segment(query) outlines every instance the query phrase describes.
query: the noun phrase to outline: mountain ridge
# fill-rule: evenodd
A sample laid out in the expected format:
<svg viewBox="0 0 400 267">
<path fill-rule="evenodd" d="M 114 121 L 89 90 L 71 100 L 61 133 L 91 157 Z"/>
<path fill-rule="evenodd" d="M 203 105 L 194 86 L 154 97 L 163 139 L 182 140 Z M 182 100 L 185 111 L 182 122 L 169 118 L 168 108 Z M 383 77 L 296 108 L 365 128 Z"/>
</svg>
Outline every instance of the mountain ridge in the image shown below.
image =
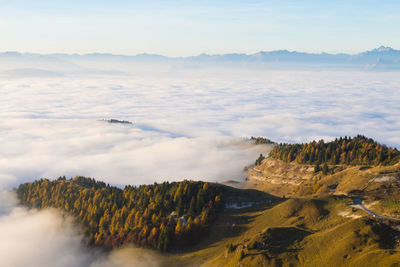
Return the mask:
<svg viewBox="0 0 400 267">
<path fill-rule="evenodd" d="M 137 66 L 151 65 L 167 66 L 173 69 L 187 69 L 203 67 L 240 67 L 279 70 L 347 70 L 351 69 L 355 70 L 378 71 L 400 71 L 400 51 L 386 46 L 382 46 L 374 49 L 355 54 L 349 54 L 341 53 L 333 54 L 324 52 L 318 53 L 314 53 L 284 50 L 262 51 L 250 54 L 240 53 L 214 54 L 208 54 L 204 53 L 196 56 L 176 57 L 170 57 L 162 55 L 145 53 L 134 55 L 126 55 L 107 53 L 69 54 L 65 53 L 40 54 L 34 53 L 6 52 L 0 52 L 0 61 L 5 67 L 17 64 L 14 68 L 39 68 L 51 70 L 82 71 L 86 69 L 97 69 L 115 63 L 121 71 Z"/>
<path fill-rule="evenodd" d="M 252 56 L 269 55 L 287 54 L 292 55 L 296 54 L 305 55 L 313 55 L 336 56 L 353 56 L 369 54 L 374 53 L 399 53 L 400 55 L 400 50 L 395 49 L 391 47 L 382 45 L 382 46 L 368 50 L 353 54 L 349 53 L 339 53 L 317 52 L 316 53 L 299 51 L 295 50 L 282 49 L 274 50 L 261 50 L 257 52 L 251 53 L 220 53 L 214 54 L 202 53 L 198 55 L 188 56 L 166 56 L 161 54 L 149 53 L 140 53 L 133 55 L 106 53 L 97 52 L 85 53 L 82 54 L 78 53 L 33 53 L 29 52 L 7 51 L 0 52 L 0 56 L 56 56 L 91 57 L 102 56 L 125 57 L 155 57 L 173 59 L 183 59 L 196 58 L 208 56 L 208 57 L 233 56 Z"/>
</svg>

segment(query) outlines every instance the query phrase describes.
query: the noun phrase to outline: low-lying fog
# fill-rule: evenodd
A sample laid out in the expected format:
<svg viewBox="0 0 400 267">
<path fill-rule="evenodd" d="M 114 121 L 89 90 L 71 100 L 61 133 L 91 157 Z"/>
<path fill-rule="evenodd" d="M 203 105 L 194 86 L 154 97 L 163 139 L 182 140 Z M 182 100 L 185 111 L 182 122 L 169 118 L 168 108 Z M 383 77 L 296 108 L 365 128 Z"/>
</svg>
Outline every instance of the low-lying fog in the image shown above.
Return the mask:
<svg viewBox="0 0 400 267">
<path fill-rule="evenodd" d="M 78 76 L 39 78 L 4 78 L 0 80 L 0 139 L 2 146 L 0 153 L 0 187 L 16 186 L 21 181 L 28 181 L 41 177 L 55 178 L 59 176 L 87 175 L 115 184 L 138 184 L 166 180 L 179 180 L 187 178 L 217 181 L 243 178 L 241 171 L 245 165 L 253 162 L 260 149 L 242 141 L 243 137 L 264 136 L 277 141 L 300 142 L 320 138 L 330 139 L 340 135 L 365 134 L 389 145 L 399 146 L 400 142 L 400 78 L 398 73 L 354 72 L 291 72 L 209 69 L 195 70 L 178 70 L 153 75 L 134 73 L 129 76 L 112 76 L 83 78 Z M 132 121 L 133 124 L 111 124 L 98 120 L 103 118 L 112 118 Z"/>
<path fill-rule="evenodd" d="M 103 253 L 99 250 L 86 248 L 83 241 L 82 236 L 72 222 L 70 218 L 63 218 L 58 211 L 52 209 L 39 211 L 35 210 L 28 210 L 22 207 L 15 207 L 16 202 L 15 195 L 4 191 L 0 193 L 0 233 L 1 237 L 0 246 L 0 266 L 9 267 L 42 267 L 46 266 L 57 267 L 126 267 L 130 266 L 141 267 L 154 267 L 161 266 L 163 261 L 163 256 L 156 252 L 138 248 L 127 248 L 119 249 L 107 254 Z"/>
<path fill-rule="evenodd" d="M 108 256 L 99 255 L 99 251 L 87 251 L 81 243 L 81 236 L 68 220 L 63 220 L 56 211 L 30 211 L 16 206 L 14 197 L 5 191 L 21 183 L 44 177 L 54 179 L 61 175 L 71 176 L 80 175 L 90 176 L 117 185 L 150 183 L 166 180 L 196 179 L 212 181 L 244 178 L 243 167 L 254 162 L 259 153 L 267 151 L 267 147 L 250 145 L 243 138 L 252 136 L 264 136 L 280 142 L 301 142 L 320 138 L 329 139 L 342 135 L 364 134 L 384 143 L 400 147 L 400 77 L 399 73 L 357 72 L 310 72 L 210 69 L 172 70 L 157 74 L 135 72 L 125 75 L 84 77 L 80 75 L 52 76 L 46 77 L 0 76 L 0 188 L 2 192 L 0 202 L 0 265 L 15 266 L 122 266 L 126 256 L 130 254 L 129 265 L 158 266 L 155 254 L 139 253 L 142 258 L 133 257 L 133 252 L 117 251 Z M 112 124 L 98 120 L 112 118 L 132 121 L 133 124 Z"/>
</svg>

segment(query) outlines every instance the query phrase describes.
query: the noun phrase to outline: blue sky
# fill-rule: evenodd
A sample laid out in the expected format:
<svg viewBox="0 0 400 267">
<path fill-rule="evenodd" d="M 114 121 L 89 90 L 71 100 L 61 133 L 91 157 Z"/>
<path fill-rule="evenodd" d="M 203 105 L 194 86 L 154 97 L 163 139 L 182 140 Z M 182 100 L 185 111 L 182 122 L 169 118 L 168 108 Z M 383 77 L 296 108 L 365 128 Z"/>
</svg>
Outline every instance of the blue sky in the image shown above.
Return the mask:
<svg viewBox="0 0 400 267">
<path fill-rule="evenodd" d="M 312 52 L 340 52 L 355 53 L 384 45 L 400 48 L 400 1 L 312 1 L 207 1 L 167 1 L 159 0 L 137 1 L 116 0 L 112 1 L 96 0 L 67 1 L 53 0 L 0 0 L 0 51 L 11 51 L 49 53 L 57 52 L 78 53 L 103 52 L 122 54 L 154 53 L 172 56 L 185 56 L 203 53 L 226 53 L 235 52 L 252 53 L 263 50 L 285 49 Z"/>
</svg>

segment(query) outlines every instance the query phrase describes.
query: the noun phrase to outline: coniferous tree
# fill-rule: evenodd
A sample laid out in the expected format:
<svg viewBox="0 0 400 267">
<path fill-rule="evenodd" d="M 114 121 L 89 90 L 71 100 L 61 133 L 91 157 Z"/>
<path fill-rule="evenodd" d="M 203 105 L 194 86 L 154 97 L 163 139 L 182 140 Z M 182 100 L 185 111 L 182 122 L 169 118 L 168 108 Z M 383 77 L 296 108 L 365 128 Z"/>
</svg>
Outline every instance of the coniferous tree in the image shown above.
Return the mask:
<svg viewBox="0 0 400 267">
<path fill-rule="evenodd" d="M 329 170 L 327 163 L 324 163 L 323 167 L 322 168 L 322 172 L 325 176 L 328 172 Z"/>
<path fill-rule="evenodd" d="M 315 166 L 314 171 L 314 173 L 316 173 L 320 171 L 321 169 L 320 165 L 319 164 L 318 162 Z"/>
<path fill-rule="evenodd" d="M 37 208 L 55 207 L 75 217 L 87 238 L 87 244 L 91 246 L 102 246 L 110 249 L 128 243 L 132 243 L 145 247 L 150 247 L 165 251 L 175 247 L 180 247 L 197 242 L 210 223 L 215 219 L 221 206 L 223 187 L 219 185 L 210 186 L 209 183 L 189 181 L 148 185 L 143 185 L 138 187 L 126 186 L 123 190 L 89 178 L 81 177 L 76 177 L 68 180 L 63 178 L 52 181 L 45 179 L 20 185 L 16 191 L 19 198 L 23 204 Z M 183 219 L 177 217 L 183 215 Z"/>
<path fill-rule="evenodd" d="M 305 144 L 280 144 L 275 146 L 270 153 L 269 157 L 282 160 L 288 162 L 292 162 L 312 164 L 320 164 L 325 163 L 333 165 L 341 164 L 352 165 L 393 165 L 400 161 L 400 152 L 395 148 L 388 147 L 380 144 L 373 140 L 361 135 L 353 137 L 338 138 L 330 142 L 326 143 L 322 140 Z M 259 163 L 259 159 L 257 159 L 255 164 Z"/>
</svg>

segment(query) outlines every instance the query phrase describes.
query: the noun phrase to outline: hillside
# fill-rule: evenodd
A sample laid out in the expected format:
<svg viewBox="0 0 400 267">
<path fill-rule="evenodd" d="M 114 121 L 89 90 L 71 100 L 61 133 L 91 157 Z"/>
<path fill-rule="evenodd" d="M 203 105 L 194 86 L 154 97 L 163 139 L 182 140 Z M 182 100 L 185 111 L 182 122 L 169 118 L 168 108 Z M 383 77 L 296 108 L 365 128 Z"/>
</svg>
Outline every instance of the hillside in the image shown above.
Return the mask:
<svg viewBox="0 0 400 267">
<path fill-rule="evenodd" d="M 316 142 L 299 145 L 275 145 L 274 154 L 266 157 L 260 156 L 255 166 L 248 168 L 249 180 L 236 187 L 248 187 L 253 189 L 241 189 L 215 183 L 188 181 L 126 187 L 121 189 L 87 177 L 77 177 L 70 179 L 63 177 L 53 181 L 45 179 L 21 185 L 15 190 L 22 204 L 39 209 L 53 207 L 73 217 L 81 228 L 89 247 L 99 247 L 107 250 L 118 249 L 129 255 L 132 245 L 161 251 L 163 256 L 158 259 L 159 266 L 396 266 L 400 261 L 400 165 L 396 160 L 398 151 L 361 136 L 353 138 L 340 138 L 330 143 Z M 327 170 L 316 168 L 317 164 L 303 163 L 301 159 L 307 155 L 318 155 L 320 150 L 328 154 L 327 161 L 321 161 Z M 350 157 L 350 165 L 342 162 L 332 164 L 328 151 L 338 150 Z M 276 155 L 284 155 L 296 150 L 296 157 L 292 161 L 276 159 Z M 364 155 L 370 155 L 371 164 L 357 164 L 359 159 L 369 159 Z M 379 161 L 373 157 L 373 151 L 384 155 Z M 252 138 L 262 143 L 269 139 Z"/>
<path fill-rule="evenodd" d="M 185 249 L 177 253 L 170 254 L 160 262 L 160 266 L 390 266 L 400 261 L 399 244 L 400 233 L 391 225 L 384 224 L 363 212 L 348 205 L 353 201 L 346 197 L 332 197 L 328 195 L 322 195 L 317 197 L 294 198 L 272 204 L 262 204 L 241 209 L 224 209 L 210 229 L 210 234 L 198 244 L 189 249 Z"/>
<path fill-rule="evenodd" d="M 323 196 L 316 198 L 290 199 L 273 207 L 260 211 L 249 211 L 238 216 L 254 218 L 247 226 L 247 230 L 236 236 L 226 240 L 227 246 L 224 251 L 221 249 L 213 259 L 204 263 L 204 266 L 334 266 L 386 266 L 400 261 L 397 242 L 399 235 L 397 231 L 376 221 L 369 219 L 360 211 L 351 209 L 347 204 L 349 200 L 345 198 Z"/>
<path fill-rule="evenodd" d="M 81 226 L 86 237 L 88 246 L 96 246 L 110 249 L 130 244 L 166 251 L 173 250 L 197 243 L 216 218 L 224 205 L 235 207 L 246 204 L 250 201 L 271 202 L 279 199 L 260 192 L 231 188 L 224 185 L 190 181 L 145 185 L 137 187 L 127 186 L 123 189 L 107 185 L 102 182 L 87 177 L 76 177 L 68 180 L 61 176 L 58 180 L 52 181 L 45 179 L 20 185 L 16 191 L 21 202 L 27 206 L 41 209 L 53 207 L 73 216 Z"/>
<path fill-rule="evenodd" d="M 372 209 L 386 215 L 394 217 L 399 216 L 400 186 L 400 172 L 399 151 L 393 148 L 389 148 L 363 136 L 358 136 L 354 138 L 339 138 L 327 144 L 322 141 L 305 144 L 282 144 L 275 146 L 269 156 L 251 168 L 248 168 L 249 180 L 248 186 L 279 196 L 303 196 L 320 194 L 346 195 L 361 198 Z"/>
<path fill-rule="evenodd" d="M 55 207 L 74 217 L 82 228 L 88 239 L 88 245 L 111 249 L 124 245 L 133 244 L 165 251 L 158 243 L 165 246 L 163 230 L 167 234 L 169 244 L 163 257 L 159 259 L 160 266 L 329 266 L 346 265 L 350 266 L 389 265 L 400 261 L 399 244 L 400 233 L 396 229 L 396 223 L 390 222 L 382 223 L 363 211 L 351 207 L 352 199 L 345 196 L 336 196 L 322 193 L 317 196 L 308 196 L 300 198 L 280 199 L 256 190 L 235 189 L 224 185 L 189 181 L 148 185 L 136 187 L 126 186 L 123 190 L 89 178 L 77 177 L 68 180 L 63 177 L 55 181 L 43 180 L 21 185 L 16 192 L 24 205 L 40 208 Z M 128 254 L 131 248 L 126 247 L 121 249 Z M 202 199 L 199 206 L 196 198 L 202 195 Z M 193 206 L 191 201 L 184 200 L 191 196 L 194 200 Z M 96 236 L 93 240 L 92 233 Z"/>
<path fill-rule="evenodd" d="M 363 136 L 358 136 L 354 138 L 339 138 L 325 145 L 323 141 L 306 144 L 296 144 L 292 145 L 284 144 L 275 147 L 271 155 L 249 170 L 248 187 L 259 189 L 277 196 L 296 197 L 318 196 L 328 194 L 332 196 L 345 196 L 353 199 L 357 202 L 354 207 L 368 212 L 370 216 L 388 220 L 397 224 L 400 218 L 400 165 L 397 149 L 389 148 Z M 327 151 L 335 151 L 336 149 L 341 150 L 341 156 L 335 159 L 340 159 L 338 163 L 329 156 L 315 162 L 316 156 L 310 165 L 310 155 L 329 154 Z M 296 155 L 291 162 L 287 156 L 291 154 Z M 343 212 L 342 215 L 353 216 L 351 212 Z M 374 158 L 374 152 L 381 160 Z M 333 152 L 334 157 L 338 154 Z"/>
</svg>

